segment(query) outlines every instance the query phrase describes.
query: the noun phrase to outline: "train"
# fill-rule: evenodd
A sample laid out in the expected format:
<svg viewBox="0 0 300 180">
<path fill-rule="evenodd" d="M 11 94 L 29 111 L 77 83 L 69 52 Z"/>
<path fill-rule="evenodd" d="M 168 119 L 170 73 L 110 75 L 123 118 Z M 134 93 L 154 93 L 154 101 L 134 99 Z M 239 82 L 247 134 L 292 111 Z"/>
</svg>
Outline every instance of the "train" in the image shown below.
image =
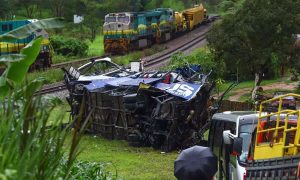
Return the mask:
<svg viewBox="0 0 300 180">
<path fill-rule="evenodd" d="M 170 8 L 158 8 L 150 11 L 140 12 L 109 13 L 105 17 L 105 21 L 103 26 L 104 42 L 104 52 L 107 54 L 124 54 L 133 50 L 146 48 L 151 46 L 152 44 L 165 42 L 179 35 L 187 32 L 193 29 L 199 25 L 208 21 L 207 11 L 202 4 L 201 4 L 181 12 L 177 12 Z"/>
<path fill-rule="evenodd" d="M 54 52 L 52 47 L 50 43 L 48 33 L 44 30 L 42 29 L 35 32 L 29 36 L 25 38 L 19 40 L 13 41 L 1 41 L 0 39 L 0 56 L 10 54 L 20 53 L 21 49 L 23 48 L 29 43 L 36 37 L 39 36 L 43 36 L 44 38 L 42 42 L 42 46 L 39 54 L 34 64 L 31 65 L 30 70 L 30 71 L 37 70 L 45 69 L 51 67 L 52 61 L 53 52 Z M 0 35 L 19 28 L 34 22 L 39 21 L 36 19 L 30 19 L 28 20 L 20 20 L 4 21 L 0 21 Z"/>
</svg>

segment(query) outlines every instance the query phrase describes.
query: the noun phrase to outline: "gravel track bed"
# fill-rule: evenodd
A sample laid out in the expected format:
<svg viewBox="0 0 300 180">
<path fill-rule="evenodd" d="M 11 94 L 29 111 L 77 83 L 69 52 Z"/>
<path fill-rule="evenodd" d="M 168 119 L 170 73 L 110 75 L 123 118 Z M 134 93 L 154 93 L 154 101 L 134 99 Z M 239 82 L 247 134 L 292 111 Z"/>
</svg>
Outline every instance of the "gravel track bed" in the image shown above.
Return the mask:
<svg viewBox="0 0 300 180">
<path fill-rule="evenodd" d="M 44 96 L 50 97 L 54 97 L 58 98 L 62 100 L 65 100 L 66 98 L 69 94 L 68 90 L 62 90 L 64 91 L 60 91 L 56 92 L 43 95 Z"/>
<path fill-rule="evenodd" d="M 165 54 L 171 53 L 172 52 L 183 46 L 185 44 L 195 39 L 195 38 L 199 38 L 199 37 L 207 32 L 212 26 L 212 24 L 205 24 L 207 25 L 203 25 L 192 31 L 184 35 L 177 38 L 166 43 L 167 49 L 161 52 L 151 56 L 145 57 L 143 59 L 144 62 L 151 61 L 151 60 L 159 57 Z M 168 65 L 169 64 L 169 60 L 158 63 L 150 67 L 146 67 L 145 70 L 147 71 L 151 71 L 158 70 L 162 67 L 164 67 Z M 190 54 L 194 50 L 201 47 L 205 46 L 207 43 L 207 41 L 205 40 L 194 45 L 190 48 L 184 51 L 183 53 L 186 54 Z"/>
</svg>

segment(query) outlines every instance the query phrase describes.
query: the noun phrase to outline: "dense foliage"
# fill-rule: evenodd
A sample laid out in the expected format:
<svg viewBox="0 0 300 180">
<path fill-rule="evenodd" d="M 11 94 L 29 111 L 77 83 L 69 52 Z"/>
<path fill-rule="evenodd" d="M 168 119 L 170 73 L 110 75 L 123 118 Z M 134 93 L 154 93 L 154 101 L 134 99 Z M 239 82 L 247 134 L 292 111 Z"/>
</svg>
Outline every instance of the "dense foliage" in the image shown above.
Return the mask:
<svg viewBox="0 0 300 180">
<path fill-rule="evenodd" d="M 81 41 L 81 40 L 73 38 L 66 38 L 62 36 L 56 35 L 57 36 L 52 36 L 50 39 L 51 44 L 57 54 L 60 54 L 66 56 L 83 56 L 87 55 L 88 46 L 87 43 Z"/>
<path fill-rule="evenodd" d="M 83 175 L 86 179 L 107 179 L 111 175 L 103 171 L 103 166 L 99 164 L 79 163 L 75 161 L 78 154 L 78 146 L 84 127 L 75 126 L 73 133 L 72 133 L 70 146 L 66 147 L 66 140 L 70 133 L 70 127 L 62 127 L 62 117 L 50 122 L 50 114 L 55 106 L 61 101 L 57 99 L 45 99 L 35 93 L 43 86 L 44 79 L 38 78 L 31 81 L 24 81 L 29 67 L 35 60 L 41 48 L 42 38 L 38 37 L 21 50 L 21 54 L 0 56 L 0 66 L 5 68 L 4 72 L 0 77 L 0 153 L 0 179 L 81 179 Z M 36 28 L 41 28 L 40 24 L 32 24 L 29 28 L 25 26 L 19 29 L 0 35 L 0 39 L 11 39 L 13 40 L 20 39 L 36 30 Z M 46 27 L 58 27 L 59 23 L 56 19 L 49 19 L 44 22 Z M 75 124 L 81 122 L 81 117 L 79 116 Z M 85 171 L 84 172 L 78 171 L 78 166 Z"/>
<path fill-rule="evenodd" d="M 170 64 L 172 65 L 167 68 L 172 69 L 176 69 L 176 68 L 185 66 L 187 64 L 197 64 L 201 65 L 201 67 L 204 73 L 209 73 L 211 70 L 214 77 L 215 78 L 219 78 L 223 76 L 225 67 L 223 62 L 217 62 L 213 60 L 213 56 L 209 50 L 207 49 L 199 49 L 194 53 L 190 55 L 184 55 L 183 53 L 179 53 L 173 56 L 172 56 Z"/>
<path fill-rule="evenodd" d="M 299 62 L 297 56 L 299 56 L 299 48 L 295 48 L 296 34 L 300 32 L 300 21 L 299 17 L 300 7 L 300 2 L 292 0 L 281 1 L 277 0 L 251 0 L 249 1 L 245 1 L 240 8 L 236 10 L 236 12 L 225 15 L 221 22 L 217 23 L 210 33 L 208 39 L 209 45 L 217 61 L 225 61 L 228 72 L 234 72 L 238 70 L 245 74 L 255 74 L 256 82 L 256 87 L 259 86 L 263 76 L 270 73 L 273 69 L 273 74 L 281 68 L 291 67 L 297 62 Z"/>
</svg>

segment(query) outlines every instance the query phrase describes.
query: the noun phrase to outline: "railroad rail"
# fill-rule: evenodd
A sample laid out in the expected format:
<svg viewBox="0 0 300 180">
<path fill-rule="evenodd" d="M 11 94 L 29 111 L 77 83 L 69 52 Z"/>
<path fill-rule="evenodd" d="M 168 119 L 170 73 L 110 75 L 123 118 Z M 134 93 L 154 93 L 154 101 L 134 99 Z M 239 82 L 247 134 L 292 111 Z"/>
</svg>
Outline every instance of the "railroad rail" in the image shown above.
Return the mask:
<svg viewBox="0 0 300 180">
<path fill-rule="evenodd" d="M 74 66 L 81 65 L 85 62 L 89 62 L 90 60 L 90 59 L 94 58 L 96 59 L 100 58 L 104 58 L 107 56 L 94 56 L 96 57 L 92 57 L 80 59 L 72 61 L 59 63 L 53 64 L 51 65 L 50 69 L 56 69 L 65 67 L 70 66 Z"/>
<path fill-rule="evenodd" d="M 42 88 L 42 89 L 35 93 L 37 95 L 43 95 L 57 92 L 62 91 L 67 89 L 66 85 L 62 82 L 54 84 L 51 85 L 48 85 Z"/>
<path fill-rule="evenodd" d="M 206 39 L 206 34 L 210 31 L 208 30 L 206 31 L 190 41 L 187 42 L 174 47 L 174 48 L 166 50 L 165 52 L 159 55 L 149 59 L 145 59 L 144 66 L 146 69 L 150 68 L 155 65 L 165 62 L 173 55 L 179 52 L 184 51 L 194 46 L 202 41 Z"/>
</svg>

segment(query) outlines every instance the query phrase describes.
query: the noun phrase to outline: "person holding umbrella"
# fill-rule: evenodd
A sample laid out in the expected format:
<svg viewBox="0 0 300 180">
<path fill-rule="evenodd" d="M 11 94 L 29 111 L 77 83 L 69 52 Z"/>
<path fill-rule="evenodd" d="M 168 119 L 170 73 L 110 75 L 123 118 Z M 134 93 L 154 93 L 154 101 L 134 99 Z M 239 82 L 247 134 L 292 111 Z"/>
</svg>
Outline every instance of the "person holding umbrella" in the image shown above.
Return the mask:
<svg viewBox="0 0 300 180">
<path fill-rule="evenodd" d="M 218 162 L 217 158 L 213 153 L 210 148 L 206 147 L 198 146 L 193 146 L 193 147 L 183 150 L 175 161 L 174 164 L 174 173 L 175 177 L 179 180 L 210 180 L 214 179 L 214 175 L 217 173 L 218 167 Z"/>
</svg>

